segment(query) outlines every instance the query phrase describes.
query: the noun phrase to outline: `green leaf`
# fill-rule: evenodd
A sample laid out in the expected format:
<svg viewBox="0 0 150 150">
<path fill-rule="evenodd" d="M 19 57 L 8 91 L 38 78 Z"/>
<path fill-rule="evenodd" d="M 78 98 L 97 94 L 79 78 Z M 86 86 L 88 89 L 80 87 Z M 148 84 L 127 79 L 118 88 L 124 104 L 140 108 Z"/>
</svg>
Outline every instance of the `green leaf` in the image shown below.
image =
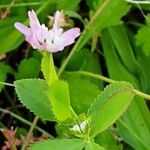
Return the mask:
<svg viewBox="0 0 150 150">
<path fill-rule="evenodd" d="M 140 64 L 141 65 L 143 70 L 140 74 L 141 77 L 141 74 L 145 74 L 143 76 L 143 80 L 145 80 L 141 83 L 143 83 L 142 86 L 143 91 L 146 93 L 150 93 L 150 85 L 149 87 L 150 83 L 150 79 L 149 81 L 150 73 L 150 68 L 149 70 L 150 63 L 149 59 L 150 61 L 150 56 L 147 56 L 142 52 L 138 50 L 137 49 L 137 53 L 136 54 L 138 59 L 137 59 Z"/>
<path fill-rule="evenodd" d="M 140 56 L 138 57 L 134 55 L 133 49 L 130 40 L 129 42 L 129 37 L 128 37 L 131 33 L 126 30 L 125 26 L 121 25 L 116 25 L 118 26 L 109 27 L 108 30 L 110 34 L 110 36 L 113 42 L 120 60 L 122 63 L 126 68 L 126 70 L 128 70 L 130 72 L 140 80 L 142 84 L 142 89 L 144 89 L 147 85 L 145 70 L 143 69 L 141 65 L 136 59 L 137 58 L 141 57 Z"/>
<path fill-rule="evenodd" d="M 119 124 L 121 124 L 121 127 L 119 127 L 119 131 L 124 140 L 135 149 L 142 150 L 149 146 L 150 144 L 148 139 L 150 138 L 150 116 L 149 111 L 143 98 L 139 97 L 135 97 L 133 101 L 131 103 L 128 110 L 126 112 L 119 121 Z M 107 65 L 110 78 L 117 80 L 122 80 L 127 81 L 133 84 L 138 87 L 140 87 L 143 85 L 139 85 L 139 81 L 135 79 L 139 74 L 141 77 L 141 73 L 140 73 L 135 76 L 129 72 L 121 62 L 117 54 L 119 53 L 114 50 L 116 50 L 112 41 L 108 33 L 108 32 L 107 28 L 102 34 L 101 38 L 102 40 L 103 49 L 106 60 Z M 137 51 L 139 50 L 138 48 Z M 139 117 L 134 117 L 137 116 Z"/>
<path fill-rule="evenodd" d="M 24 79 L 22 80 L 18 80 L 14 82 L 16 92 L 22 104 L 26 106 L 30 111 L 34 113 L 39 117 L 42 119 L 47 120 L 55 120 L 52 113 L 49 99 L 47 95 L 48 90 L 48 86 L 44 80 L 38 79 Z"/>
<path fill-rule="evenodd" d="M 84 63 L 80 69 L 80 70 L 84 70 L 85 71 L 94 73 L 98 74 L 102 74 L 101 70 L 101 66 L 99 60 L 100 59 L 98 53 L 90 53 L 90 54 L 87 59 L 86 59 Z M 101 80 L 91 78 L 87 77 L 84 77 L 87 79 L 98 86 L 100 89 L 103 89 L 104 85 L 103 86 L 103 81 Z"/>
<path fill-rule="evenodd" d="M 109 130 L 106 130 L 103 132 L 97 135 L 95 139 L 95 142 L 99 144 L 105 148 L 107 150 L 122 150 L 122 148 L 123 146 L 116 141 L 115 142 L 114 134 L 113 136 L 114 132 L 112 129 L 112 131 L 108 129 Z"/>
<path fill-rule="evenodd" d="M 104 91 L 102 92 L 101 93 L 95 101 L 94 103 L 89 110 L 89 112 L 88 114 L 91 119 L 91 125 L 90 136 L 93 137 L 94 137 L 99 133 L 105 130 L 106 129 L 116 121 L 125 111 L 129 105 L 131 101 L 134 97 L 134 93 L 132 89 L 133 88 L 131 84 L 126 82 L 119 82 L 111 84 L 110 85 L 106 87 Z"/>
<path fill-rule="evenodd" d="M 86 113 L 87 113 L 87 111 L 91 105 L 91 104 L 98 95 L 100 92 L 99 87 L 94 84 L 88 80 L 83 78 L 82 76 L 74 74 L 75 73 L 66 73 L 62 75 L 64 76 L 63 77 L 68 83 L 70 96 L 71 104 L 73 108 L 77 114 Z"/>
<path fill-rule="evenodd" d="M 74 11 L 70 11 L 68 10 L 64 12 L 64 14 L 70 17 L 76 18 L 80 20 L 81 22 L 82 20 L 82 19 L 81 15 L 80 15 Z"/>
<path fill-rule="evenodd" d="M 150 123 L 148 119 L 149 118 L 150 118 L 149 114 L 149 110 L 146 107 L 146 105 L 143 106 L 143 101 L 144 101 L 141 97 L 137 97 L 137 95 L 134 100 L 129 107 L 129 110 L 123 115 L 123 119 L 122 117 L 117 124 L 117 126 L 119 130 L 120 135 L 124 138 L 124 140 L 132 146 L 132 147 L 137 149 L 138 150 L 149 150 L 150 140 L 149 142 L 150 132 Z M 134 116 L 136 115 L 137 117 Z"/>
<path fill-rule="evenodd" d="M 66 70 L 73 71 L 80 70 L 84 63 L 84 61 L 85 63 L 90 55 L 90 53 L 88 49 L 81 49 L 83 50 L 79 51 L 73 55 L 69 63 L 66 68 Z"/>
<path fill-rule="evenodd" d="M 77 0 L 70 2 L 70 0 L 57 0 L 57 5 L 58 3 L 57 8 L 59 10 L 74 10 L 78 7 L 77 6 L 81 0 Z"/>
<path fill-rule="evenodd" d="M 20 43 L 23 41 L 23 36 L 20 36 L 20 35 L 16 29 L 15 29 L 13 25 L 15 21 L 16 23 L 17 19 L 19 22 L 20 18 L 18 17 L 14 18 L 7 18 L 7 19 L 3 21 L 2 19 L 0 22 L 0 44 L 1 42 L 0 47 L 0 53 L 5 53 L 10 51 L 16 48 L 19 44 Z M 9 45 L 8 43 L 9 40 Z M 5 34 L 5 38 L 4 36 Z"/>
<path fill-rule="evenodd" d="M 129 6 L 128 6 L 126 1 L 122 0 L 110 0 L 104 1 L 106 0 L 100 0 L 100 1 L 97 6 L 99 6 L 94 11 L 95 17 L 91 18 L 91 22 L 90 23 L 85 29 L 83 33 L 80 37 L 73 50 L 75 51 L 79 51 L 93 35 L 94 32 L 100 31 L 105 28 L 109 26 L 116 25 L 121 23 L 121 20 L 120 20 L 129 10 Z"/>
<path fill-rule="evenodd" d="M 111 38 L 113 41 L 117 49 L 117 53 L 118 52 L 121 59 L 123 63 L 127 68 L 129 71 L 136 75 L 137 73 L 142 72 L 141 67 L 137 61 L 134 55 L 134 53 L 129 41 L 127 34 L 127 33 L 124 26 L 122 25 L 116 25 L 118 26 L 113 26 L 108 28 L 108 30 L 110 34 Z"/>
<path fill-rule="evenodd" d="M 52 53 L 50 53 L 46 51 L 44 51 L 43 54 L 43 56 L 41 64 L 41 69 L 43 73 L 45 79 L 48 85 L 51 86 L 53 83 L 58 81 L 58 77 L 56 72 L 53 60 Z"/>
<path fill-rule="evenodd" d="M 127 2 L 121 0 L 115 1 L 117 0 L 108 0 L 107 2 L 104 0 L 99 0 L 97 4 L 95 4 L 95 10 L 93 11 L 96 11 L 101 9 L 101 11 L 96 18 L 93 23 L 93 27 L 97 30 L 97 28 L 100 32 L 100 30 L 101 29 L 109 26 L 116 25 L 121 23 L 121 19 L 129 10 L 129 5 L 128 7 Z M 104 8 L 101 7 L 103 6 Z M 100 28 L 99 30 L 99 26 Z"/>
<path fill-rule="evenodd" d="M 142 46 L 142 49 L 145 54 L 145 55 L 149 56 L 150 54 L 150 44 L 149 40 L 150 30 L 150 16 L 147 16 L 147 24 L 142 27 L 138 30 L 138 32 L 136 36 L 136 42 L 138 46 Z"/>
<path fill-rule="evenodd" d="M 9 67 L 6 63 L 0 62 L 0 80 L 1 82 L 5 82 L 7 75 L 7 73 L 11 73 L 12 72 L 12 68 L 11 70 L 10 65 Z M 0 93 L 2 89 L 3 89 L 4 85 L 0 84 Z"/>
<path fill-rule="evenodd" d="M 40 70 L 40 63 L 37 59 L 33 58 L 28 58 L 30 59 L 23 59 L 23 62 L 22 60 L 18 68 L 18 72 L 15 74 L 15 77 L 18 81 L 19 79 L 32 78 L 38 78 Z"/>
<path fill-rule="evenodd" d="M 104 148 L 97 144 L 93 142 L 88 144 L 87 143 L 85 150 L 106 150 Z"/>
<path fill-rule="evenodd" d="M 130 73 L 124 66 L 121 62 L 118 56 L 117 57 L 117 53 L 118 53 L 120 52 L 116 52 L 116 48 L 111 37 L 110 38 L 110 34 L 108 30 L 109 29 L 104 29 L 106 30 L 103 30 L 101 38 L 102 40 L 102 44 L 104 52 L 106 62 L 109 74 L 109 76 L 113 79 L 117 80 L 121 80 L 122 82 L 122 80 L 127 81 L 134 84 L 135 85 L 139 84 L 139 82 L 135 76 L 131 74 Z"/>
<path fill-rule="evenodd" d="M 101 74 L 101 68 L 99 60 L 99 56 L 98 53 L 90 53 L 88 49 L 82 49 L 82 50 L 75 53 L 67 66 L 66 69 L 67 70 L 71 71 L 82 70 L 95 73 L 97 74 Z M 85 77 L 84 75 L 84 79 L 88 80 L 95 84 L 102 89 L 103 87 L 103 81 L 98 80 L 93 78 Z"/>
<path fill-rule="evenodd" d="M 54 114 L 58 121 L 63 121 L 65 120 L 73 117 L 73 113 L 70 103 L 69 90 L 67 82 L 63 81 L 57 81 L 59 82 L 55 82 L 50 88 L 48 94 L 51 102 L 52 108 L 52 110 Z"/>
<path fill-rule="evenodd" d="M 28 149 L 31 150 L 82 150 L 84 146 L 85 145 L 84 140 L 80 139 L 59 139 L 55 140 L 48 140 L 41 142 L 31 145 L 32 146 Z"/>
</svg>

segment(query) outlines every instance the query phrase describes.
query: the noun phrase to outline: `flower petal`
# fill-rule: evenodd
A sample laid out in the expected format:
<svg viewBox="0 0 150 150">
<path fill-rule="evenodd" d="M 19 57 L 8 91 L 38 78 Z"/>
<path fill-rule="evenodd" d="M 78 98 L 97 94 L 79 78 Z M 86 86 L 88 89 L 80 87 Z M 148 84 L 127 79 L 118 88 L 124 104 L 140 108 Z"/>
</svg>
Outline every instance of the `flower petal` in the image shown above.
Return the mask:
<svg viewBox="0 0 150 150">
<path fill-rule="evenodd" d="M 40 24 L 36 14 L 33 9 L 32 11 L 28 11 L 29 21 L 30 19 L 29 23 L 32 30 L 33 30 L 40 26 Z"/>
<path fill-rule="evenodd" d="M 62 34 L 60 42 L 60 44 L 63 43 L 65 47 L 66 46 L 67 46 L 75 42 L 75 38 L 77 38 L 80 34 L 80 29 L 78 28 L 73 28 L 69 30 L 68 30 Z"/>
<path fill-rule="evenodd" d="M 55 29 L 59 28 L 59 26 L 60 20 L 62 15 L 60 11 L 56 11 L 54 18 L 53 30 L 57 30 Z"/>
<path fill-rule="evenodd" d="M 29 28 L 22 24 L 23 23 L 16 22 L 14 25 L 17 30 L 18 30 L 26 36 L 30 36 L 31 32 Z"/>
</svg>

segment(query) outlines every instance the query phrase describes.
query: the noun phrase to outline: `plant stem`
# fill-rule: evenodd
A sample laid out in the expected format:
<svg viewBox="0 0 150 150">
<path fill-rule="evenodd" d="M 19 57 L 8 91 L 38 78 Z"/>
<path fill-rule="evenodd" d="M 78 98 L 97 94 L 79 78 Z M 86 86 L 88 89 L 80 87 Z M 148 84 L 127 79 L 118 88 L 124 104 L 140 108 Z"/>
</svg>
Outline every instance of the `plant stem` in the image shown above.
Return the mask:
<svg viewBox="0 0 150 150">
<path fill-rule="evenodd" d="M 13 86 L 14 88 L 14 85 L 10 83 L 2 82 L 0 80 L 0 84 L 8 86 Z"/>
<path fill-rule="evenodd" d="M 74 71 L 72 72 L 66 72 L 69 73 L 74 73 L 83 75 L 97 79 L 102 80 L 106 82 L 111 83 L 120 82 L 115 80 L 114 80 L 101 75 L 89 72 L 83 71 Z M 148 100 L 150 100 L 150 95 L 147 94 L 142 92 L 135 89 L 132 89 L 135 94 Z"/>
<path fill-rule="evenodd" d="M 146 0 L 144 1 L 130 0 L 125 0 L 128 2 L 138 4 L 150 4 L 150 1 L 147 0 L 146 2 Z"/>
<path fill-rule="evenodd" d="M 18 4 L 14 4 L 10 7 L 18 7 L 31 6 L 42 5 L 44 3 L 42 2 L 35 2 L 31 3 L 22 3 Z M 6 8 L 10 5 L 6 4 L 8 5 L 0 5 L 0 8 Z"/>
<path fill-rule="evenodd" d="M 2 112 L 6 114 L 9 114 L 13 117 L 28 125 L 31 126 L 32 124 L 32 123 L 21 117 L 17 115 L 12 112 L 10 112 L 10 111 L 6 109 L 0 108 L 0 112 Z M 35 126 L 35 129 L 48 136 L 51 138 L 53 138 L 50 134 L 39 127 Z"/>
<path fill-rule="evenodd" d="M 88 26 L 91 26 L 95 20 L 104 9 L 110 1 L 111 0 L 105 0 L 104 3 L 102 3 L 99 7 L 99 8 L 96 12 L 94 16 L 93 16 L 88 24 Z"/>
<path fill-rule="evenodd" d="M 25 150 L 25 149 L 28 144 L 30 140 L 30 138 L 32 135 L 32 133 L 34 129 L 39 118 L 38 117 L 37 115 L 34 119 L 29 131 L 24 143 L 21 149 L 21 150 Z"/>
<path fill-rule="evenodd" d="M 144 98 L 145 99 L 150 100 L 150 95 L 147 94 L 142 92 L 135 89 L 132 90 L 135 92 L 136 96 L 137 95 Z"/>
<path fill-rule="evenodd" d="M 83 71 L 75 71 L 72 73 L 75 73 L 87 76 L 101 80 L 102 80 L 109 83 L 113 83 L 117 82 L 117 81 L 106 77 L 101 75 L 89 72 Z"/>
</svg>

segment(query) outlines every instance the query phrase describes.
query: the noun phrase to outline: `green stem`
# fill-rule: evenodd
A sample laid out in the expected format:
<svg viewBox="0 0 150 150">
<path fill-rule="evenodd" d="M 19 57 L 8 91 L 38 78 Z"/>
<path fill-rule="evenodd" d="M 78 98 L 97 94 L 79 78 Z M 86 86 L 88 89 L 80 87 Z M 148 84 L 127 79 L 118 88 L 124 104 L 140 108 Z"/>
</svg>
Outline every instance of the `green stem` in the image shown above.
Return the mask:
<svg viewBox="0 0 150 150">
<path fill-rule="evenodd" d="M 136 4 L 150 4 L 150 1 L 147 0 L 143 1 L 130 0 L 125 0 L 128 2 Z"/>
<path fill-rule="evenodd" d="M 14 88 L 14 85 L 9 83 L 3 82 L 0 81 L 0 84 L 8 86 L 13 86 Z"/>
<path fill-rule="evenodd" d="M 150 100 L 150 95 L 147 94 L 142 92 L 135 89 L 132 90 L 136 93 L 135 94 L 148 100 Z"/>
<path fill-rule="evenodd" d="M 42 2 L 35 2 L 31 3 L 22 3 L 18 4 L 14 4 L 10 7 L 18 7 L 31 6 L 42 5 L 44 3 Z M 0 8 L 6 8 L 10 5 L 6 4 L 8 5 L 1 5 Z"/>
<path fill-rule="evenodd" d="M 72 72 L 73 73 L 84 75 L 86 76 L 92 77 L 92 78 L 99 79 L 99 80 L 102 80 L 109 83 L 113 83 L 118 81 L 106 77 L 101 75 L 103 75 L 95 74 L 96 73 L 86 72 L 86 71 L 74 71 L 74 72 Z M 71 72 L 70 73 L 71 73 Z"/>
<path fill-rule="evenodd" d="M 32 125 L 32 123 L 21 117 L 17 115 L 12 112 L 10 112 L 10 111 L 6 109 L 0 108 L 0 112 L 7 114 L 9 114 L 13 117 L 26 124 L 30 126 Z M 35 126 L 35 129 L 44 134 L 51 138 L 53 138 L 50 134 L 39 127 Z"/>
<path fill-rule="evenodd" d="M 29 142 L 32 135 L 32 133 L 36 125 L 39 118 L 36 116 L 34 119 L 29 131 L 24 143 L 21 149 L 21 150 L 25 150 L 25 149 Z"/>
<path fill-rule="evenodd" d="M 120 82 L 115 80 L 114 80 L 101 75 L 89 72 L 83 71 L 75 71 L 73 72 L 66 72 L 69 73 L 73 73 L 83 75 L 97 79 L 102 80 L 106 82 L 111 83 Z M 150 95 L 147 94 L 142 92 L 135 89 L 133 89 L 133 91 L 135 94 L 148 100 L 150 100 Z"/>
</svg>

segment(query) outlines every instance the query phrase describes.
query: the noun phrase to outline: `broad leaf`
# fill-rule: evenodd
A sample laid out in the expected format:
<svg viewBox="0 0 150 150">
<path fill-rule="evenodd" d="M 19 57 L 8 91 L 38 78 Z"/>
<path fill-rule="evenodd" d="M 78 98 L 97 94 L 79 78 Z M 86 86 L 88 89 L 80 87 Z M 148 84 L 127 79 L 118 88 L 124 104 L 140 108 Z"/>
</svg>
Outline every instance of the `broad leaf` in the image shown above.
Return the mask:
<svg viewBox="0 0 150 150">
<path fill-rule="evenodd" d="M 74 10 L 78 7 L 77 6 L 81 0 L 77 0 L 70 2 L 70 0 L 57 0 L 57 9 L 62 10 Z"/>
<path fill-rule="evenodd" d="M 47 120 L 55 120 L 52 113 L 49 99 L 47 95 L 48 90 L 48 86 L 44 80 L 38 79 L 24 79 L 22 80 L 18 80 L 14 82 L 16 92 L 22 104 L 26 106 L 30 111 L 34 113 L 39 117 L 42 119 Z"/>
<path fill-rule="evenodd" d="M 123 63 L 123 65 L 125 65 L 129 71 L 136 75 L 136 74 L 140 72 L 142 73 L 143 71 L 141 67 L 137 61 L 134 55 L 134 53 L 129 41 L 125 27 L 122 25 L 116 25 L 118 26 L 113 26 L 108 28 L 108 30 L 113 41 L 116 47 L 120 57 Z"/>
<path fill-rule="evenodd" d="M 86 145 L 86 146 L 85 150 L 106 150 L 104 148 L 97 144 L 93 142 L 89 143 Z"/>
<path fill-rule="evenodd" d="M 149 120 L 146 119 L 149 118 L 149 111 L 145 109 L 144 110 L 143 103 L 143 99 L 139 97 L 135 97 L 134 102 L 133 100 L 130 106 L 129 105 L 129 110 L 131 111 L 127 111 L 123 116 L 123 118 L 121 118 L 117 124 L 117 126 L 119 130 L 120 135 L 124 138 L 124 140 L 130 144 L 131 146 L 136 148 L 136 150 L 149 150 L 150 140 L 149 142 L 150 132 L 150 128 L 149 130 L 150 125 Z M 136 118 L 135 115 L 138 114 L 138 115 Z"/>
<path fill-rule="evenodd" d="M 90 53 L 88 49 L 81 49 L 81 51 L 79 51 L 73 55 L 69 63 L 66 68 L 66 70 L 70 71 L 74 71 L 82 69 L 81 68 L 87 60 L 90 55 Z"/>
<path fill-rule="evenodd" d="M 70 96 L 71 104 L 74 110 L 79 114 L 83 113 L 87 113 L 87 111 L 93 102 L 96 97 L 97 97 L 100 92 L 99 87 L 94 84 L 90 81 L 85 78 L 85 79 L 81 76 L 80 75 L 76 75 L 73 73 L 66 73 L 62 75 L 64 76 L 63 77 L 68 83 Z"/>
<path fill-rule="evenodd" d="M 71 71 L 82 70 L 95 73 L 98 74 L 102 74 L 101 72 L 101 68 L 99 60 L 99 56 L 98 53 L 92 53 L 87 49 L 82 49 L 82 50 L 75 53 L 67 66 L 66 69 L 67 70 Z M 103 81 L 100 81 L 100 80 L 85 76 L 83 77 L 81 77 L 88 80 L 95 84 L 102 89 L 103 87 Z"/>
<path fill-rule="evenodd" d="M 90 53 L 90 54 L 86 60 L 85 61 L 80 70 L 84 70 L 85 71 L 94 73 L 98 74 L 102 74 L 101 68 L 102 68 L 100 64 L 99 59 L 100 59 L 98 53 Z M 103 81 L 101 80 L 96 79 L 88 77 L 83 76 L 85 77 L 84 78 L 88 79 L 90 81 L 95 84 L 101 89 L 103 89 L 104 85 L 103 86 Z"/>
<path fill-rule="evenodd" d="M 119 82 L 111 84 L 110 85 L 106 87 L 104 91 L 102 92 L 101 93 L 95 101 L 93 105 L 91 107 L 88 114 L 91 120 L 91 125 L 90 136 L 93 137 L 95 136 L 106 129 L 116 121 L 125 111 L 129 105 L 134 96 L 134 93 L 132 89 L 133 88 L 132 85 L 126 82 Z"/>
<path fill-rule="evenodd" d="M 142 51 L 137 50 L 137 53 L 136 54 L 138 59 L 137 59 L 140 64 L 141 65 L 143 70 L 140 74 L 140 76 L 144 78 L 142 79 L 141 83 L 142 81 L 142 88 L 145 93 L 150 93 L 150 85 L 149 87 L 150 83 L 150 79 L 149 81 L 150 73 L 150 68 L 149 70 L 150 63 L 149 59 L 150 61 L 150 56 L 146 56 Z M 141 76 L 142 73 L 144 75 L 142 76 Z"/>
<path fill-rule="evenodd" d="M 73 113 L 70 103 L 69 90 L 67 82 L 63 81 L 57 81 L 59 82 L 55 82 L 50 88 L 48 93 L 50 101 L 51 101 L 52 109 L 54 114 L 58 121 L 63 121 L 65 120 L 73 117 Z"/>
<path fill-rule="evenodd" d="M 84 140 L 80 139 L 60 139 L 56 140 L 48 140 L 41 142 L 31 145 L 32 146 L 28 149 L 31 150 L 82 150 L 84 146 L 85 145 Z"/>
<path fill-rule="evenodd" d="M 21 61 L 20 66 L 19 64 L 18 70 L 15 76 L 15 77 L 18 81 L 19 79 L 32 78 L 38 78 L 40 70 L 40 63 L 37 59 L 33 58 L 28 58 L 30 59 L 23 59 L 23 61 Z"/>
<path fill-rule="evenodd" d="M 5 53 L 10 51 L 14 49 L 19 46 L 19 45 L 23 40 L 23 36 L 20 36 L 19 32 L 15 29 L 13 24 L 18 20 L 19 22 L 20 18 L 18 16 L 17 18 L 9 19 L 10 18 L 6 19 L 8 21 L 3 20 L 5 21 L 1 20 L 0 23 L 0 43 L 1 41 L 0 48 L 0 53 Z M 4 36 L 5 34 L 5 38 Z M 9 41 L 9 45 L 8 43 Z"/>
<path fill-rule="evenodd" d="M 95 139 L 95 142 L 101 145 L 102 146 L 107 150 L 122 150 L 123 145 L 121 144 L 117 141 L 116 140 L 114 136 L 114 130 L 108 130 L 110 129 L 106 130 L 103 132 L 97 135 Z"/>
</svg>

